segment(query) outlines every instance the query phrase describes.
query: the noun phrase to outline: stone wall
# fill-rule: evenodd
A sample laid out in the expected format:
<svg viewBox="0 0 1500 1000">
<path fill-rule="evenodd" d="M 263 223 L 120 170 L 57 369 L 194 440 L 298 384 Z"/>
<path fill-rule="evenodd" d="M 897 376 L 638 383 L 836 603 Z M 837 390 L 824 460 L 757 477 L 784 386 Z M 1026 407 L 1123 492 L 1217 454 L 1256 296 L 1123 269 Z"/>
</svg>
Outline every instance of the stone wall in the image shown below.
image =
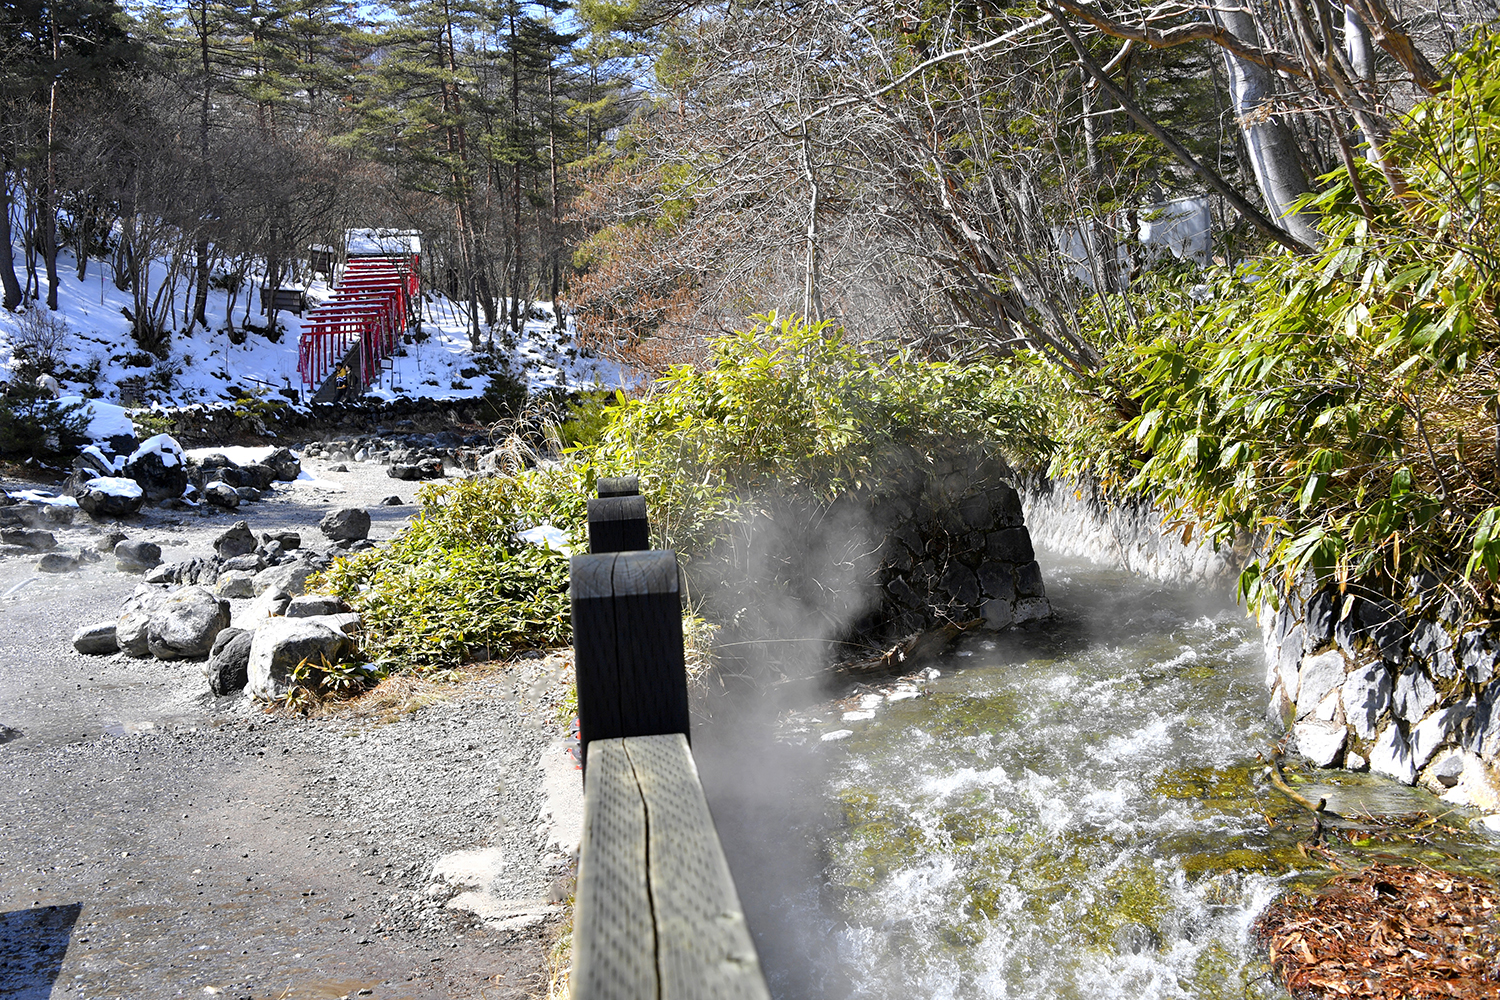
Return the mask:
<svg viewBox="0 0 1500 1000">
<path fill-rule="evenodd" d="M 1462 606 L 1414 586 L 1399 602 L 1380 595 L 1352 596 L 1307 580 L 1285 598 L 1279 611 L 1262 614 L 1270 720 L 1290 729 L 1300 752 L 1319 766 L 1371 770 L 1409 784 L 1420 782 L 1454 803 L 1475 805 L 1490 811 L 1500 809 L 1500 705 L 1500 685 L 1494 684 L 1500 642 L 1492 631 L 1471 625 Z"/>
<path fill-rule="evenodd" d="M 1052 480 L 1035 474 L 1019 480 L 1025 522 L 1035 545 L 1055 553 L 1115 567 L 1152 579 L 1170 583 L 1233 588 L 1248 551 L 1248 546 L 1217 550 L 1212 545 L 1193 539 L 1184 544 L 1181 531 L 1165 529 L 1162 510 L 1141 499 L 1106 499 L 1094 484 Z"/>
<path fill-rule="evenodd" d="M 900 493 L 875 505 L 874 517 L 885 540 L 879 559 L 885 619 L 900 633 L 948 622 L 984 618 L 987 627 L 997 629 L 1047 617 L 1051 612 L 1018 492 L 1007 482 L 1014 477 L 1006 464 L 993 459 L 972 460 L 968 456 L 954 455 L 914 469 Z"/>
</svg>

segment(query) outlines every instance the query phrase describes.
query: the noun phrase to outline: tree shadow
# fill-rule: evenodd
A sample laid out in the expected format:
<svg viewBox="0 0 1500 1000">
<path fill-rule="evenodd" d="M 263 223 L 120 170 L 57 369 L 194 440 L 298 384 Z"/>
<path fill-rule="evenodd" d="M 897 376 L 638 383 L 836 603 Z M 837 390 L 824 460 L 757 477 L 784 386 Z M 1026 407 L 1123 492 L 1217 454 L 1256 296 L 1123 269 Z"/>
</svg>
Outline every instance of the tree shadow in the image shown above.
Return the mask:
<svg viewBox="0 0 1500 1000">
<path fill-rule="evenodd" d="M 12 1000 L 48 1000 L 59 976 L 74 926 L 82 910 L 81 903 L 0 912 L 0 996 Z"/>
</svg>

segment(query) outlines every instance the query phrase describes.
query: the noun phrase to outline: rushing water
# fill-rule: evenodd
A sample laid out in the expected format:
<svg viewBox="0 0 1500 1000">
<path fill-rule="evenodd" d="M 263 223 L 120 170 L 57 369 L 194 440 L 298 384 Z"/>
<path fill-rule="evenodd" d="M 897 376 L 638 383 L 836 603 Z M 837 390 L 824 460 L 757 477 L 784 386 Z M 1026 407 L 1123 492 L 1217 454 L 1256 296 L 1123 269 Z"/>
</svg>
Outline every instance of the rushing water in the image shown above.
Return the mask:
<svg viewBox="0 0 1500 1000">
<path fill-rule="evenodd" d="M 1297 850 L 1311 832 L 1310 818 L 1267 784 L 1263 759 L 1276 739 L 1262 718 L 1266 699 L 1259 629 L 1242 611 L 1219 601 L 1092 567 L 1053 562 L 1047 576 L 1056 618 L 1034 629 L 973 639 L 936 665 L 941 676 L 890 697 L 865 696 L 866 719 L 826 709 L 783 720 L 779 737 L 822 759 L 813 792 L 826 818 L 802 837 L 812 842 L 819 887 L 765 904 L 760 886 L 749 886 L 747 903 L 777 995 L 888 998 L 1157 998 L 1282 997 L 1253 941 L 1253 919 L 1288 881 L 1328 870 Z M 1307 793 L 1343 813 L 1444 811 L 1435 798 L 1379 779 L 1327 772 L 1305 776 Z M 1479 838 L 1462 834 L 1453 843 L 1385 843 L 1378 847 L 1432 860 L 1496 860 Z M 853 733 L 834 742 L 821 739 L 842 729 Z"/>
</svg>

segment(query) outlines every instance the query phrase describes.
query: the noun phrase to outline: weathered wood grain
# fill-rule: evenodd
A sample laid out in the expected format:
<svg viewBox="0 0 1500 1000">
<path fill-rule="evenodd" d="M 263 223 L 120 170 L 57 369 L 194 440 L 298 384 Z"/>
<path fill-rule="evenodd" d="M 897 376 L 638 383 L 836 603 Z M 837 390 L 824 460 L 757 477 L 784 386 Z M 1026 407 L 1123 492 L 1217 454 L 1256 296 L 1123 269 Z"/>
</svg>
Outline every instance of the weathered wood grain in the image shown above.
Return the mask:
<svg viewBox="0 0 1500 1000">
<path fill-rule="evenodd" d="M 579 555 L 572 558 L 570 589 L 573 615 L 575 667 L 583 761 L 588 768 L 588 747 L 594 740 L 689 731 L 690 721 L 681 626 L 681 603 L 676 556 L 671 551 L 657 551 Z"/>
<path fill-rule="evenodd" d="M 597 493 L 599 498 L 604 498 L 639 495 L 639 478 L 636 474 L 618 477 L 608 477 L 599 479 L 597 483 Z"/>
<path fill-rule="evenodd" d="M 586 787 L 586 813 L 575 914 L 572 996 L 576 1000 L 766 1000 L 769 995 L 731 876 L 721 848 L 686 739 L 682 733 L 597 741 Z"/>
<path fill-rule="evenodd" d="M 645 498 L 637 496 L 617 496 L 587 500 L 587 509 L 590 553 L 629 551 L 641 551 L 650 549 L 648 520 Z"/>
<path fill-rule="evenodd" d="M 650 891 L 655 922 L 660 999 L 665 1000 L 756 1000 L 769 996 L 737 892 L 719 841 L 686 737 L 675 734 L 627 739 L 622 741 L 645 803 Z"/>
<path fill-rule="evenodd" d="M 574 911 L 573 966 L 571 984 L 573 1000 L 654 1000 L 658 997 L 657 946 L 647 870 L 647 832 L 644 802 L 622 741 L 612 740 L 596 743 L 585 785 L 585 817 Z"/>
</svg>

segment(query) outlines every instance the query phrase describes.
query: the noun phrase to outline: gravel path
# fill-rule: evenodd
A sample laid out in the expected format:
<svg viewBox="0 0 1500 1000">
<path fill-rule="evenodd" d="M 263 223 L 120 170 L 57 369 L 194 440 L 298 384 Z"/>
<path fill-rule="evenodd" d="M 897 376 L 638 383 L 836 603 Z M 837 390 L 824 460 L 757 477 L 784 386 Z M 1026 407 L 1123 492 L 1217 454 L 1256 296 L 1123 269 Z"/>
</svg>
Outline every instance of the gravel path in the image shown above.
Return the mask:
<svg viewBox="0 0 1500 1000">
<path fill-rule="evenodd" d="M 273 716 L 242 697 L 213 699 L 198 665 L 77 655 L 68 641 L 79 624 L 112 617 L 139 581 L 98 563 L 64 578 L 35 573 L 36 556 L 0 555 L 0 724 L 17 732 L 0 745 L 0 997 L 163 997 L 185 995 L 261 998 L 392 997 L 536 997 L 547 995 L 547 959 L 569 889 L 577 775 L 563 754 L 560 700 L 572 666 L 562 654 L 486 669 L 459 683 L 427 683 L 380 711 L 312 720 Z M 161 543 L 168 561 L 210 554 L 212 538 L 241 518 L 256 531 L 297 530 L 316 545 L 318 518 L 338 506 L 369 508 L 376 540 L 395 535 L 415 508 L 375 506 L 386 495 L 412 500 L 416 485 L 387 478 L 381 466 L 350 462 L 344 474 L 312 460 L 304 467 L 333 488 L 283 487 L 235 513 L 150 510 L 122 525 L 126 533 Z M 55 528 L 61 548 L 76 551 L 103 532 L 80 513 L 77 526 Z M 544 781 L 559 801 L 546 802 Z"/>
</svg>

